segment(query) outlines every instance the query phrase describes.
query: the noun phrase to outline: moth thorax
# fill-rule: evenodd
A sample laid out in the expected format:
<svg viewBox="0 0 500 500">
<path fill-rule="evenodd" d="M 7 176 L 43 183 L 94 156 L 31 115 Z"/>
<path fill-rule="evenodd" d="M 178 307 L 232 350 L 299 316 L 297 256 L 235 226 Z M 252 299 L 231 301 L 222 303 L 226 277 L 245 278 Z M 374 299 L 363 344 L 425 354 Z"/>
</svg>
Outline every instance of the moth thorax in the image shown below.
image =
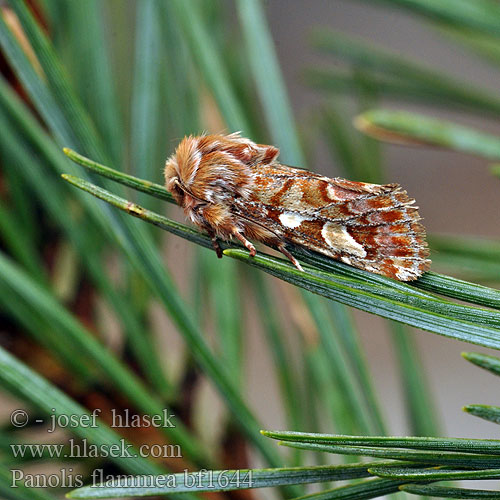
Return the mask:
<svg viewBox="0 0 500 500">
<path fill-rule="evenodd" d="M 179 188 L 196 199 L 211 203 L 224 203 L 235 197 L 248 198 L 254 188 L 254 176 L 253 171 L 257 165 L 273 163 L 279 152 L 276 148 L 257 144 L 236 134 L 226 135 L 209 135 L 196 137 L 190 136 L 183 139 L 174 154 L 167 162 L 165 173 L 166 186 L 177 198 L 181 195 Z M 178 179 L 177 184 L 174 177 Z"/>
</svg>

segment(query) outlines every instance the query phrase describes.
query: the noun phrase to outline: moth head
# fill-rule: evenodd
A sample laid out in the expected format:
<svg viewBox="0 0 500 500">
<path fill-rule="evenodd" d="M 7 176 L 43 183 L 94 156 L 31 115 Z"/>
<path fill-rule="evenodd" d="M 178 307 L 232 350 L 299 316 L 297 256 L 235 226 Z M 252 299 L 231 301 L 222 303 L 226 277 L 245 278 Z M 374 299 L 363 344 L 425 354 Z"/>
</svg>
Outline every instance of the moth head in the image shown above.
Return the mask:
<svg viewBox="0 0 500 500">
<path fill-rule="evenodd" d="M 260 145 L 241 137 L 238 133 L 229 135 L 214 135 L 192 136 L 185 137 L 178 146 L 174 154 L 167 160 L 165 170 L 165 180 L 167 189 L 171 192 L 178 204 L 186 208 L 194 206 L 198 203 L 223 203 L 234 197 L 248 198 L 252 190 L 253 180 L 252 170 L 259 164 L 269 164 L 275 161 L 279 153 L 278 149 L 272 146 Z"/>
</svg>

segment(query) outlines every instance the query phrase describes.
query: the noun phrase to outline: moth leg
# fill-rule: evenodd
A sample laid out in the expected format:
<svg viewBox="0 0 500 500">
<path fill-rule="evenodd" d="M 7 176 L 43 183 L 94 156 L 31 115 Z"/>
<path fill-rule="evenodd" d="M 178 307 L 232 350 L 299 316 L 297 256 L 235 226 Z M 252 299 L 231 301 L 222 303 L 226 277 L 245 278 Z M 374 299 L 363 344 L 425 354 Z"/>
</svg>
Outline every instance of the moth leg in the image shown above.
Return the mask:
<svg viewBox="0 0 500 500">
<path fill-rule="evenodd" d="M 242 235 L 238 230 L 234 230 L 233 235 L 249 250 L 251 258 L 252 256 L 253 258 L 256 254 L 256 250 L 255 246 Z"/>
<path fill-rule="evenodd" d="M 214 232 L 210 230 L 207 231 L 211 239 L 213 248 L 218 258 L 222 258 L 223 257 L 222 248 L 221 248 L 218 240 Z"/>
<path fill-rule="evenodd" d="M 212 239 L 212 245 L 215 251 L 218 258 L 222 258 L 223 256 L 222 248 L 221 248 L 216 236 L 212 236 L 211 241 Z"/>
<path fill-rule="evenodd" d="M 285 245 L 284 243 L 280 243 L 277 248 L 282 253 L 287 257 L 298 270 L 304 272 L 304 271 L 300 264 L 294 256 L 287 250 Z"/>
</svg>

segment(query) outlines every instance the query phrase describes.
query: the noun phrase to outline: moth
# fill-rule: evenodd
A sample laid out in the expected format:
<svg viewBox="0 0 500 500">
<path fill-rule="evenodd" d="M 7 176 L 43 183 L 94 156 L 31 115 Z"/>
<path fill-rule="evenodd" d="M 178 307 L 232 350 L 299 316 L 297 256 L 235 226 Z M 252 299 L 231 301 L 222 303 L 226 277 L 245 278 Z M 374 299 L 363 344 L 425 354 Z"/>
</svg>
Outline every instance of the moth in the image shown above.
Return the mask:
<svg viewBox="0 0 500 500">
<path fill-rule="evenodd" d="M 278 160 L 279 151 L 275 146 L 258 144 L 235 133 L 228 135 L 208 135 L 184 137 L 173 155 L 166 161 L 165 178 L 166 187 L 191 221 L 209 234 L 218 257 L 223 255 L 217 239 L 228 240 L 236 238 L 255 256 L 256 250 L 250 239 L 278 248 L 301 272 L 303 268 L 287 248 L 287 243 L 299 245 L 359 268 L 403 281 L 415 280 L 430 267 L 429 252 L 419 214 L 414 202 L 398 184 L 380 185 L 327 177 L 304 170 L 280 164 Z"/>
</svg>

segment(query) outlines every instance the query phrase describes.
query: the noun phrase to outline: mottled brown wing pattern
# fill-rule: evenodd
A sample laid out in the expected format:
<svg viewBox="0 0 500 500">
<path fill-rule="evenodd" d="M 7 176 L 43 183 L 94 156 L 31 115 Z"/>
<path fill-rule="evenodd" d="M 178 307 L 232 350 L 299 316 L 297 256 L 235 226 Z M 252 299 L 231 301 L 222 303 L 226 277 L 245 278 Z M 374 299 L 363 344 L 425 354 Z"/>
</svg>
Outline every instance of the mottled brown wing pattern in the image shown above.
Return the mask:
<svg viewBox="0 0 500 500">
<path fill-rule="evenodd" d="M 305 171 L 280 165 L 257 167 L 253 170 L 255 187 L 249 200 L 235 200 L 235 215 L 259 225 L 265 222 L 267 228 L 279 239 L 303 246 L 363 269 L 406 281 L 415 279 L 430 267 L 429 253 L 425 239 L 425 230 L 419 222 L 420 217 L 412 199 L 397 184 L 379 185 L 356 182 L 338 178 L 331 179 Z"/>
</svg>

